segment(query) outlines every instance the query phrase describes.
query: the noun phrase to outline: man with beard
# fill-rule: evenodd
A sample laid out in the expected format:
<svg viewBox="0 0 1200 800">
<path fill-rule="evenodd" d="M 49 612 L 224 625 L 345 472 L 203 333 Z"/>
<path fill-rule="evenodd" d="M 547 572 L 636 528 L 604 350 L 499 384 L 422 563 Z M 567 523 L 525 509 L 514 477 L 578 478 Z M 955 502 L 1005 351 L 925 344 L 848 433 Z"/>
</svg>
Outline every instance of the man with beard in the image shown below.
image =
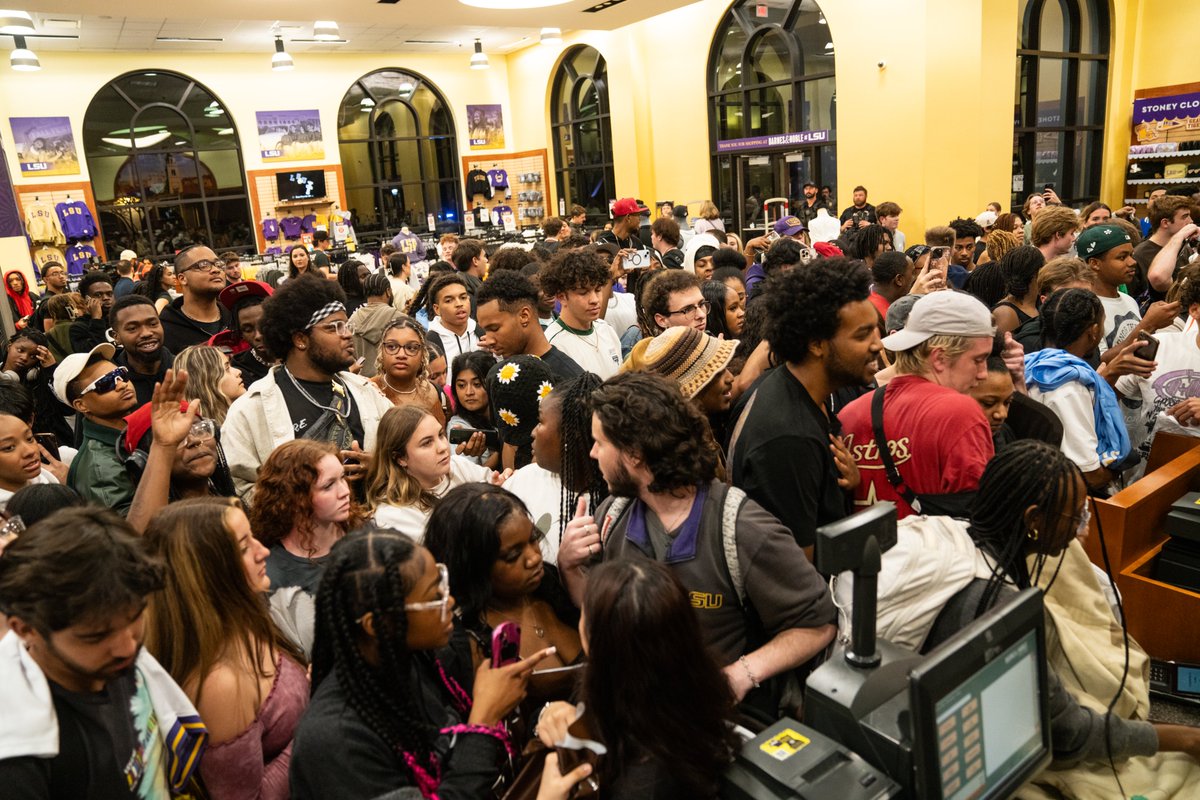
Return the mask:
<svg viewBox="0 0 1200 800">
<path fill-rule="evenodd" d="M 237 492 L 248 502 L 260 466 L 278 445 L 298 437 L 331 442 L 340 449 L 347 479 L 355 482 L 363 476 L 381 416 L 393 407 L 369 381 L 346 370 L 357 360 L 345 306 L 345 296 L 338 284 L 315 275 L 290 279 L 263 304 L 259 327 L 268 351 L 282 362 L 231 405 L 222 430 L 222 442 Z"/>
<path fill-rule="evenodd" d="M 134 488 L 123 463 L 117 454 L 116 445 L 126 426 L 124 417 L 137 406 L 136 394 L 128 378 L 128 370 L 114 363 L 115 348 L 110 344 L 99 344 L 89 352 L 71 354 L 58 365 L 53 376 L 53 392 L 59 400 L 83 415 L 79 450 L 71 463 L 67 483 L 88 502 L 126 514 L 132 501 Z"/>
<path fill-rule="evenodd" d="M 262 315 L 262 304 L 274 291 L 268 284 L 257 281 L 240 281 L 229 285 L 219 296 L 220 302 L 231 311 L 231 327 L 234 343 L 243 342 L 249 346 L 231 357 L 232 365 L 241 371 L 245 386 L 249 387 L 256 381 L 266 377 L 274 361 L 267 349 L 259 325 Z"/>
<path fill-rule="evenodd" d="M 37 308 L 31 317 L 29 327 L 39 332 L 46 332 L 45 321 L 47 317 L 47 305 L 49 300 L 55 296 L 68 292 L 68 275 L 65 267 L 56 261 L 48 261 L 42 265 L 42 276 L 45 286 L 45 291 Z"/>
<path fill-rule="evenodd" d="M 115 301 L 110 316 L 110 322 L 115 342 L 121 347 L 113 362 L 129 370 L 128 380 L 133 384 L 139 407 L 151 401 L 155 383 L 162 381 L 167 370 L 171 368 L 175 356 L 163 346 L 163 326 L 151 300 L 141 295 L 126 295 Z"/>
<path fill-rule="evenodd" d="M 877 357 L 880 351 L 879 316 L 869 299 L 871 275 L 860 261 L 837 258 L 818 260 L 805 269 L 778 273 L 769 278 L 759 299 L 767 325 L 764 335 L 773 353 L 783 364 L 769 373 L 745 403 L 734 427 L 729 449 L 732 481 L 789 528 L 800 547 L 812 547 L 817 527 L 840 519 L 851 513 L 852 492 L 860 480 L 853 461 L 841 438 L 841 427 L 830 406 L 830 397 L 839 389 L 869 385 L 877 368 Z"/>
<path fill-rule="evenodd" d="M 198 762 L 205 732 L 193 707 L 162 667 L 143 649 L 146 597 L 163 587 L 163 567 L 148 556 L 141 537 L 109 510 L 93 508 L 63 509 L 22 534 L 8 546 L 0 563 L 0 611 L 7 615 L 12 634 L 0 639 L 0 690 L 5 710 L 0 720 L 4 756 L 0 761 L 0 782 L 9 798 L 167 797 L 188 778 L 187 760 Z M 164 741 L 177 724 L 181 724 L 182 740 Z"/>
<path fill-rule="evenodd" d="M 803 186 L 803 201 L 795 208 L 793 213 L 801 222 L 807 228 L 817 216 L 820 209 L 827 208 L 823 200 L 819 197 L 816 185 L 811 182 L 806 182 Z"/>
<path fill-rule="evenodd" d="M 172 302 L 162 310 L 161 317 L 164 333 L 164 343 L 169 350 L 176 353 L 191 345 L 206 343 L 212 336 L 230 327 L 230 313 L 217 300 L 226 285 L 225 264 L 210 248 L 202 245 L 192 245 L 175 256 L 175 274 L 182 291 L 182 296 Z"/>
<path fill-rule="evenodd" d="M 601 560 L 646 559 L 667 563 L 690 595 L 707 645 L 723 666 L 734 695 L 772 714 L 778 710 L 784 680 L 771 680 L 801 666 L 823 651 L 834 635 L 835 612 L 827 588 L 785 526 L 755 502 L 717 478 L 719 452 L 702 411 L 683 397 L 676 382 L 657 374 L 629 372 L 610 379 L 592 394 L 592 456 L 613 496 L 599 505 L 594 518 L 584 514 L 586 498 L 581 498 L 576 515 L 563 532 L 558 561 L 564 584 L 577 603 L 582 599 L 587 580 L 585 564 Z M 746 619 L 756 617 L 762 624 L 752 631 Z M 726 525 L 726 512 L 736 518 Z"/>
<path fill-rule="evenodd" d="M 110 311 L 114 303 L 114 290 L 107 273 L 94 269 L 83 276 L 78 285 L 78 292 L 86 303 L 87 315 L 72 322 L 69 331 L 69 339 L 74 353 L 87 352 L 97 345 L 105 342 Z"/>
</svg>

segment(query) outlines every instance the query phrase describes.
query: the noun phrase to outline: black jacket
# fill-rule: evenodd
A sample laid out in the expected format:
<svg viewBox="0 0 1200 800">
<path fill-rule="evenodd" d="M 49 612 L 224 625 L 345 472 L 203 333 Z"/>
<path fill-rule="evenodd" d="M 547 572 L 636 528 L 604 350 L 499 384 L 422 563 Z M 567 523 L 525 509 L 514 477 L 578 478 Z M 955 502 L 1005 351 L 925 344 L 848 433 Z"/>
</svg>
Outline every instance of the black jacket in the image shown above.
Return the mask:
<svg viewBox="0 0 1200 800">
<path fill-rule="evenodd" d="M 185 315 L 181 309 L 185 298 L 179 297 L 162 310 L 160 317 L 164 330 L 164 346 L 173 353 L 178 353 L 188 346 L 207 343 L 210 337 L 231 326 L 231 314 L 225 306 L 217 304 L 220 314 L 219 327 L 211 331 Z"/>
<path fill-rule="evenodd" d="M 71 323 L 69 330 L 69 337 L 73 353 L 86 353 L 97 345 L 107 341 L 106 333 L 109 328 L 107 318 L 95 319 L 90 316 L 78 319 Z"/>
</svg>

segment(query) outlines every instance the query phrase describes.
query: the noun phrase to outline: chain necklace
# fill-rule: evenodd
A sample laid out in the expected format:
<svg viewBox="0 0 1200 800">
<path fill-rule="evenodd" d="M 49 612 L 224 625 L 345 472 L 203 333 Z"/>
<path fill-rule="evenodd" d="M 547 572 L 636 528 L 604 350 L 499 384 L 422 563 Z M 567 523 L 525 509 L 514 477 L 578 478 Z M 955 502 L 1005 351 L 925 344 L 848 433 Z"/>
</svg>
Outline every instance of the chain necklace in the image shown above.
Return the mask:
<svg viewBox="0 0 1200 800">
<path fill-rule="evenodd" d="M 284 371 L 288 376 L 294 386 L 306 400 L 316 407 L 334 414 L 340 420 L 345 420 L 345 414 L 337 409 L 322 404 L 310 395 L 299 383 L 286 366 L 283 366 Z M 331 381 L 335 392 L 340 389 L 343 396 L 346 396 L 345 390 L 336 378 Z"/>
<path fill-rule="evenodd" d="M 411 390 L 406 391 L 397 389 L 391 385 L 387 378 L 386 374 L 381 373 L 381 377 L 385 385 L 388 389 L 396 394 L 404 396 L 413 394 L 419 390 L 420 388 L 419 378 L 416 386 Z"/>
</svg>

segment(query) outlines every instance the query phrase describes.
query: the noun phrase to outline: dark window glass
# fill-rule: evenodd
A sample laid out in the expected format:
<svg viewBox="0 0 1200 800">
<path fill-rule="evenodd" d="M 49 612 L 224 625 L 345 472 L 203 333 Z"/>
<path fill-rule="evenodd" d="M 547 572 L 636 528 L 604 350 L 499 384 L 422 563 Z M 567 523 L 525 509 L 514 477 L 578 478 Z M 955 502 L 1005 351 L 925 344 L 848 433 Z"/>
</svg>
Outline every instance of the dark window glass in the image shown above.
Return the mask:
<svg viewBox="0 0 1200 800">
<path fill-rule="evenodd" d="M 580 45 L 566 52 L 551 83 L 552 134 L 558 195 L 567 207 L 577 204 L 587 209 L 589 225 L 601 224 L 608 219 L 609 201 L 615 199 L 612 145 L 606 65 L 604 58 L 595 48 Z"/>
</svg>

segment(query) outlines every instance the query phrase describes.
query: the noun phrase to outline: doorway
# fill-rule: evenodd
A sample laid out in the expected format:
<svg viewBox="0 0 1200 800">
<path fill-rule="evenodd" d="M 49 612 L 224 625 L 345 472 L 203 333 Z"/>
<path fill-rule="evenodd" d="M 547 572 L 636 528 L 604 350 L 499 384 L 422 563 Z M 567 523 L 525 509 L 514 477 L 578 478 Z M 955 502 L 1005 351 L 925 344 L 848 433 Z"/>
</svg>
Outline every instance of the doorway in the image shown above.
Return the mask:
<svg viewBox="0 0 1200 800">
<path fill-rule="evenodd" d="M 768 221 L 764 216 L 763 201 L 779 198 L 788 198 L 788 209 L 802 197 L 802 188 L 805 181 L 814 180 L 813 158 L 815 148 L 807 151 L 746 155 L 737 156 L 735 201 L 731 210 L 734 220 L 734 229 L 740 231 L 744 240 L 765 234 Z M 769 222 L 774 223 L 783 213 L 781 203 L 772 205 L 769 211 Z"/>
</svg>

